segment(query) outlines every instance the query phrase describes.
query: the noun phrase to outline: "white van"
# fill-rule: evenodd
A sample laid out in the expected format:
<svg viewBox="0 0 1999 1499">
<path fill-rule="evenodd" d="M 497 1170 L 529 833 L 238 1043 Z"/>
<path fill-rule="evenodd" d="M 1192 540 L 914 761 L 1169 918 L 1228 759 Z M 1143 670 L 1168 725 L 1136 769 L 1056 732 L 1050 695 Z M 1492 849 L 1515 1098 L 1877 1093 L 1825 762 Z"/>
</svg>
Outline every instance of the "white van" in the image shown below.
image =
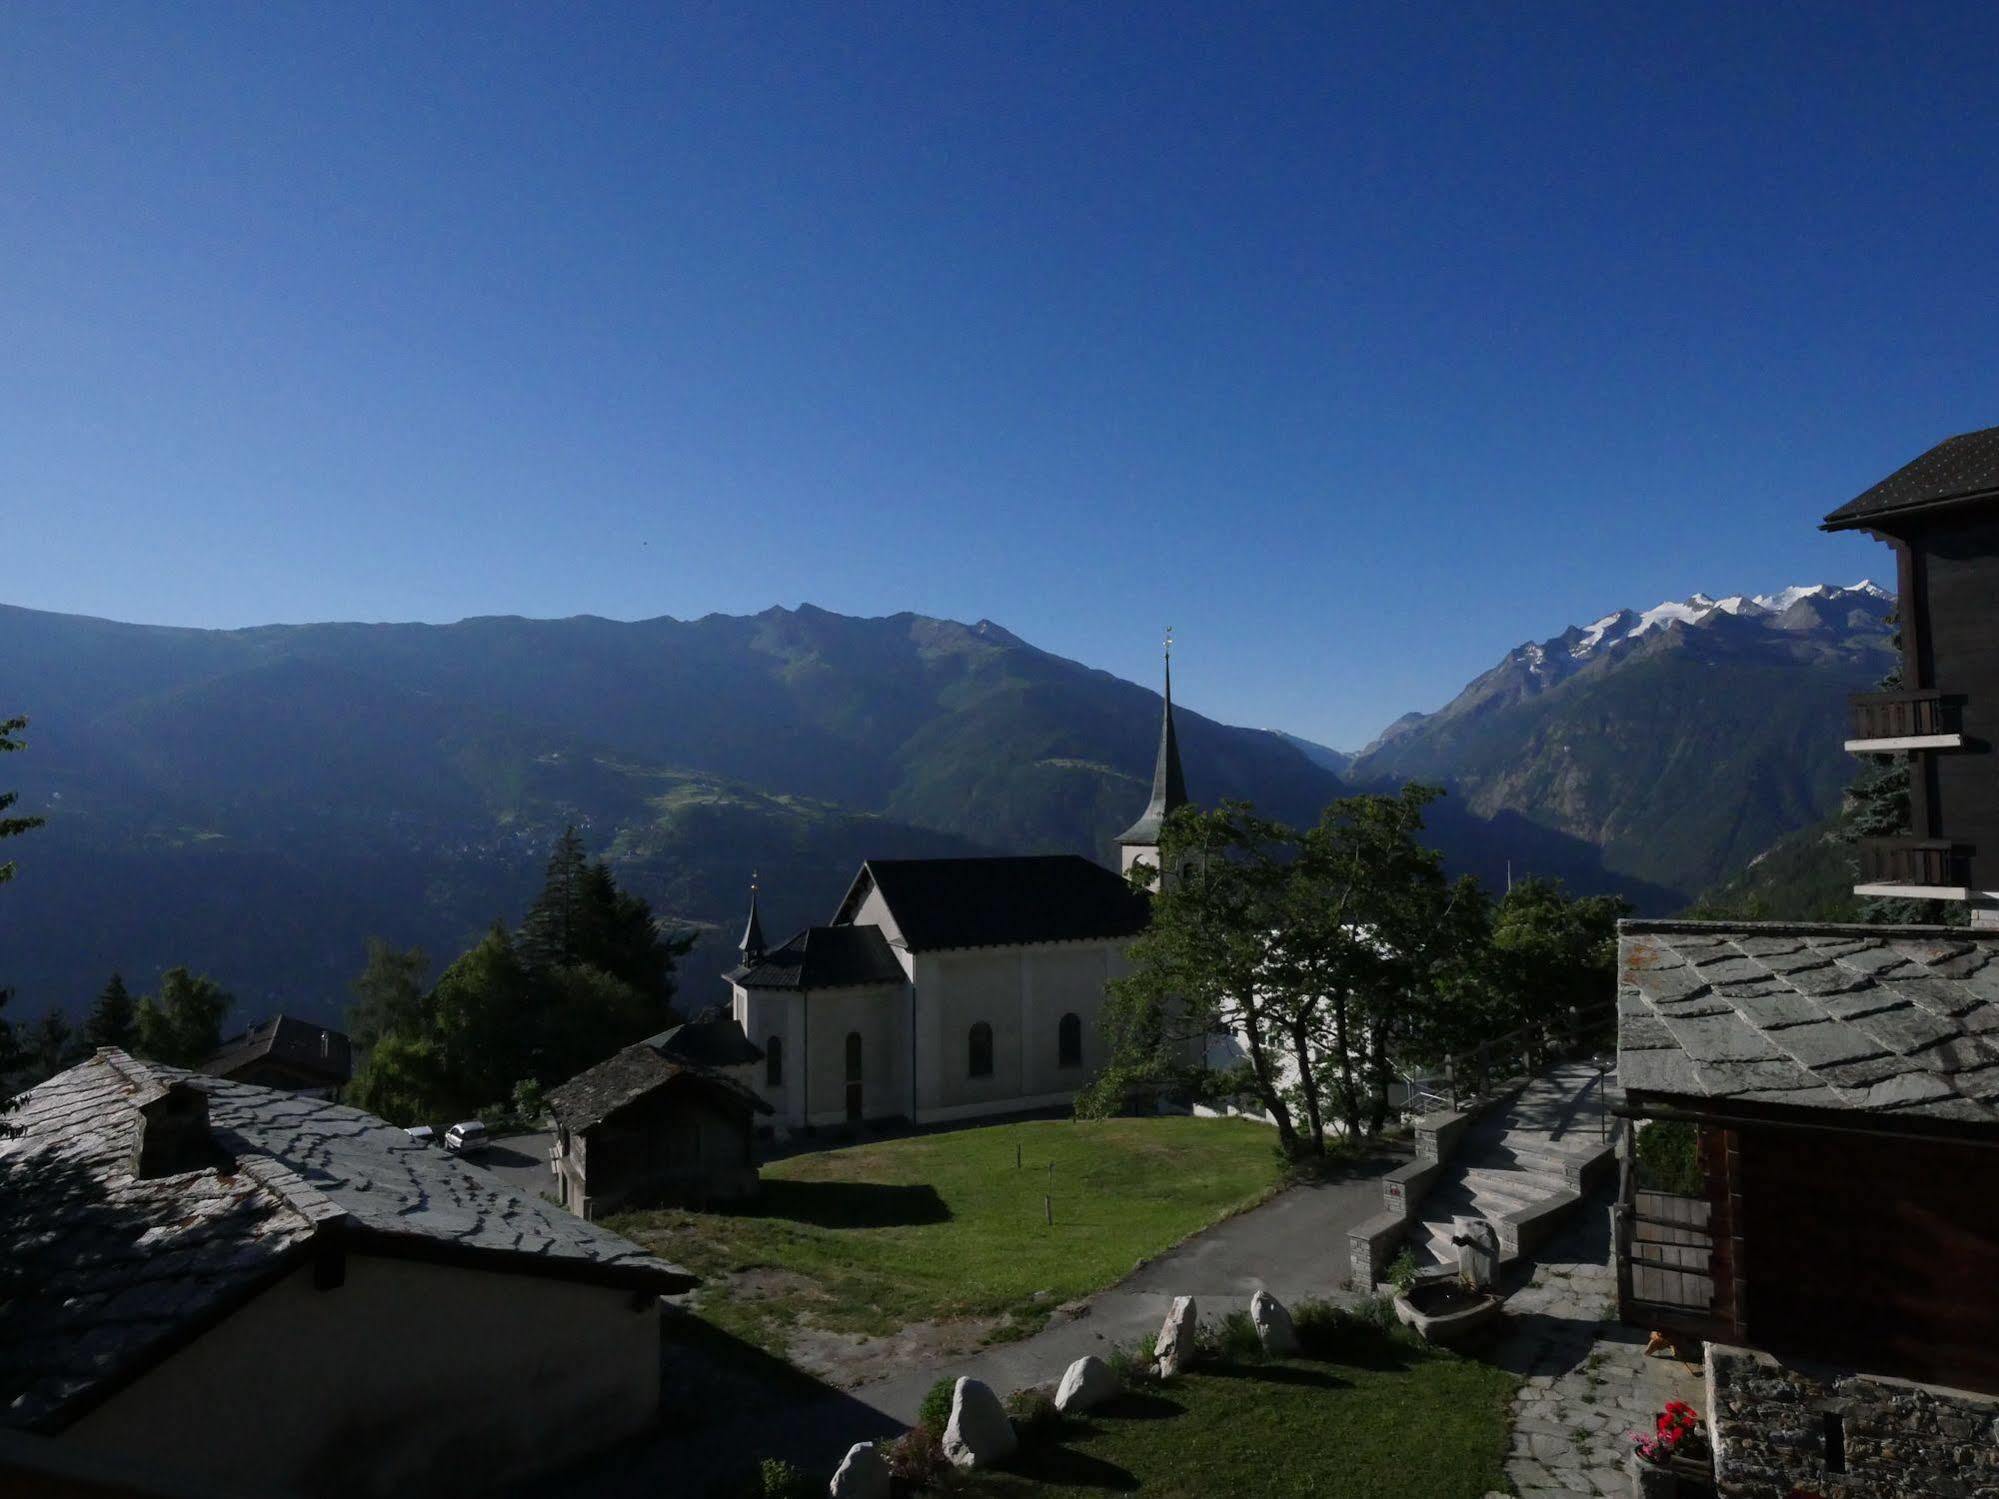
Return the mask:
<svg viewBox="0 0 1999 1499">
<path fill-rule="evenodd" d="M 456 1122 L 448 1128 L 445 1137 L 446 1150 L 465 1156 L 474 1156 L 484 1152 L 489 1142 L 485 1126 L 477 1120 Z"/>
</svg>

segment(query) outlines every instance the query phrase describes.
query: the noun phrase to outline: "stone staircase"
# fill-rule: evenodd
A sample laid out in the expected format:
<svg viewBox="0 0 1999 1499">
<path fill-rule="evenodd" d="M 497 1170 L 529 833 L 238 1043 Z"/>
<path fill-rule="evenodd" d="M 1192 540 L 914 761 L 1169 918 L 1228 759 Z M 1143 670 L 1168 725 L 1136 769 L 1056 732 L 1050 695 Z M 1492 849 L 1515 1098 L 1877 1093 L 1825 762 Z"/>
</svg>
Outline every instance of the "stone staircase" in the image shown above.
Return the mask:
<svg viewBox="0 0 1999 1499">
<path fill-rule="evenodd" d="M 1568 1210 L 1614 1166 L 1614 1145 L 1604 1138 L 1601 1087 L 1608 1085 L 1591 1063 L 1557 1063 L 1540 1072 L 1509 1102 L 1473 1125 L 1416 1209 L 1409 1236 L 1418 1259 L 1456 1265 L 1457 1252 L 1451 1241 L 1457 1217 L 1480 1217 L 1495 1224 L 1503 1255 L 1528 1253 L 1548 1237 Z"/>
</svg>

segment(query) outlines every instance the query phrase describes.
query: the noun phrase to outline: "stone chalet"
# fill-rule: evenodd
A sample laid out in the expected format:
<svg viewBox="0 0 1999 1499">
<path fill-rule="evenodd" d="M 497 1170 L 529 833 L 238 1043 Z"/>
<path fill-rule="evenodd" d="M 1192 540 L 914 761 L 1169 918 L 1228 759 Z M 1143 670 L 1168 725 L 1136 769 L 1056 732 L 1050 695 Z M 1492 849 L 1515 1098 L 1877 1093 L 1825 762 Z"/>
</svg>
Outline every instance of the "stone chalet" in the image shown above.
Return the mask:
<svg viewBox="0 0 1999 1499">
<path fill-rule="evenodd" d="M 550 1092 L 547 1101 L 557 1127 L 550 1159 L 565 1207 L 584 1219 L 623 1207 L 673 1202 L 699 1205 L 754 1197 L 760 1187 L 753 1144 L 755 1116 L 773 1111 L 748 1083 L 749 1072 L 764 1057 L 731 1018 L 715 1012 L 625 1048 Z"/>
<path fill-rule="evenodd" d="M 370 1115 L 348 1107 L 136 1060 L 109 1048 L 21 1096 L 0 1149 L 0 1406 L 9 1435 L 0 1458 L 0 1492 L 42 1491 L 53 1473 L 101 1472 L 113 1492 L 121 1474 L 183 1492 L 366 1495 L 486 1492 L 645 1427 L 656 1418 L 660 1389 L 660 1296 L 690 1289 L 694 1277 Z"/>
<path fill-rule="evenodd" d="M 351 1043 L 344 1033 L 291 1016 L 277 1015 L 227 1040 L 202 1065 L 202 1072 L 236 1081 L 336 1100 L 352 1075 Z"/>
</svg>

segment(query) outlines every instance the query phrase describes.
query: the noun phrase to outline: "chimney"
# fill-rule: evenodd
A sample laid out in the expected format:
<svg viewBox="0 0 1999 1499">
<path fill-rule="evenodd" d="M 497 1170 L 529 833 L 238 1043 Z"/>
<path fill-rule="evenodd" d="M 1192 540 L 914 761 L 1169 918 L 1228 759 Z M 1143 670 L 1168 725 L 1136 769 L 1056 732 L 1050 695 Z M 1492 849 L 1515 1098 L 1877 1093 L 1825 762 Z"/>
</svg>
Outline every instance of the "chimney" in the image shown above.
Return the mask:
<svg viewBox="0 0 1999 1499">
<path fill-rule="evenodd" d="M 138 1108 L 140 1121 L 134 1174 L 143 1181 L 230 1164 L 229 1158 L 214 1142 L 210 1134 L 207 1091 L 186 1081 L 176 1081 Z"/>
</svg>

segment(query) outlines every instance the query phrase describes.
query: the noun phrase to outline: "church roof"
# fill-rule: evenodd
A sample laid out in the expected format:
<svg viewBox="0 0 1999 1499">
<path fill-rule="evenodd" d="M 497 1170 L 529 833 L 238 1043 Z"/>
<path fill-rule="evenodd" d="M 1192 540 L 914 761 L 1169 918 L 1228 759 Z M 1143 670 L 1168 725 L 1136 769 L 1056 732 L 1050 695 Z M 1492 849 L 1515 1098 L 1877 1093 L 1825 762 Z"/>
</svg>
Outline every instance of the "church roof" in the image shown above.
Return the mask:
<svg viewBox="0 0 1999 1499">
<path fill-rule="evenodd" d="M 877 926 L 833 925 L 809 927 L 760 957 L 746 962 L 726 976 L 734 982 L 749 989 L 816 989 L 906 982 L 907 975 Z"/>
<path fill-rule="evenodd" d="M 756 884 L 752 881 L 748 917 L 738 950 L 752 956 L 760 954 L 767 950 L 759 915 Z"/>
<path fill-rule="evenodd" d="M 1157 845 L 1166 815 L 1188 802 L 1173 718 L 1169 659 L 1166 670 L 1160 737 L 1155 766 L 1151 800 L 1137 820 L 1115 840 L 1121 845 Z"/>
<path fill-rule="evenodd" d="M 1894 517 L 1977 501 L 1999 500 L 1999 426 L 1954 436 L 1935 446 L 1826 517 L 1821 528 L 1831 531 L 1864 528 Z"/>
<path fill-rule="evenodd" d="M 718 1006 L 648 1038 L 644 1043 L 671 1058 L 701 1067 L 724 1068 L 751 1064 L 763 1060 L 764 1052 L 746 1037 L 740 1024 Z"/>
<path fill-rule="evenodd" d="M 1117 938 L 1137 935 L 1148 921 L 1149 901 L 1121 876 L 1076 854 L 1039 856 L 872 860 L 863 866 L 834 920 L 850 923 L 871 889 L 879 889 L 907 948 L 913 951 Z M 835 927 L 839 930 L 872 931 L 873 927 Z"/>
</svg>

